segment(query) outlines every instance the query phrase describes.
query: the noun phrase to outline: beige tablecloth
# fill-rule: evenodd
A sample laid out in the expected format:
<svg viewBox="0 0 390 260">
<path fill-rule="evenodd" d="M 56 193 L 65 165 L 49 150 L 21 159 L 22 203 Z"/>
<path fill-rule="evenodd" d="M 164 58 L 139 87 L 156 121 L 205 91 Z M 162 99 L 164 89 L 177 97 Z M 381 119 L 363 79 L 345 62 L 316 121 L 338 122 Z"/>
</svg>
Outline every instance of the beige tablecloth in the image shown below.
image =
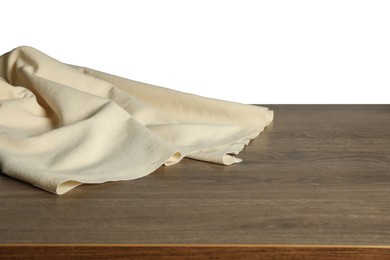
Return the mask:
<svg viewBox="0 0 390 260">
<path fill-rule="evenodd" d="M 142 177 L 152 172 L 163 164 L 170 165 L 177 163 L 184 157 L 227 165 L 242 161 L 235 156 L 250 140 L 258 136 L 273 119 L 273 112 L 266 108 L 212 99 L 176 91 L 119 77 L 87 68 L 64 64 L 31 47 L 20 47 L 0 56 L 0 160 L 1 172 L 57 194 L 63 194 L 81 184 L 134 179 Z M 223 86 L 218 86 L 219 90 L 223 92 Z"/>
</svg>

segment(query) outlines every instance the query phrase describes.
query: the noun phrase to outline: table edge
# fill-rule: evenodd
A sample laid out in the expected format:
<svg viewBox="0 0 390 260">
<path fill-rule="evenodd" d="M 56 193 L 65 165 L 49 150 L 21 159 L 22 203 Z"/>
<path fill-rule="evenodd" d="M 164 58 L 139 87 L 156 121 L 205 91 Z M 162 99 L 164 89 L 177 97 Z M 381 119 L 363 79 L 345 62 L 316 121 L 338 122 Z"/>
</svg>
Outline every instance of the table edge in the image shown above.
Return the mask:
<svg viewBox="0 0 390 260">
<path fill-rule="evenodd" d="M 390 259 L 390 245 L 326 245 L 304 244 L 294 245 L 282 244 L 280 245 L 274 244 L 172 244 L 0 244 L 0 259 L 3 257 L 12 259 L 16 258 L 53 259 L 53 255 L 57 259 L 122 259 L 126 258 L 130 259 L 134 258 L 139 259 L 154 259 L 158 258 L 169 259 L 262 259 L 330 259 L 334 260 L 357 259 Z"/>
</svg>

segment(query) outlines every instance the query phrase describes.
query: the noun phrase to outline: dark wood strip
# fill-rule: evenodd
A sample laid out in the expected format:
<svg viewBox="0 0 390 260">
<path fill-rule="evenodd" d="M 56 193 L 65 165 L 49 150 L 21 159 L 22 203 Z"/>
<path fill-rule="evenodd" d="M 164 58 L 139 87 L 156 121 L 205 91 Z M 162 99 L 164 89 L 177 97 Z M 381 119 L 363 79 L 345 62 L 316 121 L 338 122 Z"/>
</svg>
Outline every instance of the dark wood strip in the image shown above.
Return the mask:
<svg viewBox="0 0 390 260">
<path fill-rule="evenodd" d="M 260 259 L 278 259 L 282 260 L 287 259 L 318 259 L 341 260 L 352 259 L 356 260 L 363 259 L 390 259 L 390 247 L 340 246 L 326 246 L 262 245 L 2 245 L 0 248 L 0 258 L 5 259 L 67 259 L 176 259 Z"/>
</svg>

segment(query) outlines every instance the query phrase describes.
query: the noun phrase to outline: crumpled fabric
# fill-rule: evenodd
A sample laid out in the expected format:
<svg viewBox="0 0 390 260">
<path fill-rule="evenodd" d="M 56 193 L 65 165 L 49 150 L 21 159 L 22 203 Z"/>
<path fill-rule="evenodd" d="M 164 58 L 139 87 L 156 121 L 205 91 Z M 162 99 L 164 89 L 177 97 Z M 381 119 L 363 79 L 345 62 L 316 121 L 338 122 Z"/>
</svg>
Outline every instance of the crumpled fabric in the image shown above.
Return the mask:
<svg viewBox="0 0 390 260">
<path fill-rule="evenodd" d="M 236 156 L 250 140 L 258 136 L 273 119 L 273 113 L 268 108 L 212 99 L 173 90 L 127 79 L 91 69 L 62 63 L 31 47 L 21 46 L 1 56 L 0 63 L 0 169 L 3 173 L 56 194 L 63 194 L 84 183 L 99 183 L 140 178 L 152 172 L 162 165 L 168 166 L 178 163 L 184 157 L 220 164 L 228 165 L 242 161 Z"/>
</svg>

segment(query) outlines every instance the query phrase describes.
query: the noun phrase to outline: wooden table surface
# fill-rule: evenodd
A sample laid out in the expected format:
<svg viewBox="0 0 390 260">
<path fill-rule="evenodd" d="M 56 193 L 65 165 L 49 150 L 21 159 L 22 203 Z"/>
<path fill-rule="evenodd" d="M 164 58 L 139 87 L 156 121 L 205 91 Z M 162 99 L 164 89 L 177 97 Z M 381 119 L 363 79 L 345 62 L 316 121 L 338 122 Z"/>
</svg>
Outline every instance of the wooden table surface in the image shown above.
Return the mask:
<svg viewBox="0 0 390 260">
<path fill-rule="evenodd" d="M 58 259 L 69 257 L 70 252 L 73 258 L 91 256 L 95 259 L 117 258 L 134 256 L 199 259 L 255 258 L 261 256 L 265 259 L 300 259 L 304 257 L 316 256 L 322 259 L 371 259 L 390 256 L 390 105 L 269 105 L 275 112 L 274 122 L 256 139 L 240 153 L 243 163 L 230 166 L 224 166 L 187 159 L 174 166 L 161 167 L 153 173 L 139 180 L 92 185 L 84 185 L 62 196 L 56 196 L 0 173 L 0 253 L 0 257 L 47 256 L 49 252 L 55 252 Z"/>
</svg>

